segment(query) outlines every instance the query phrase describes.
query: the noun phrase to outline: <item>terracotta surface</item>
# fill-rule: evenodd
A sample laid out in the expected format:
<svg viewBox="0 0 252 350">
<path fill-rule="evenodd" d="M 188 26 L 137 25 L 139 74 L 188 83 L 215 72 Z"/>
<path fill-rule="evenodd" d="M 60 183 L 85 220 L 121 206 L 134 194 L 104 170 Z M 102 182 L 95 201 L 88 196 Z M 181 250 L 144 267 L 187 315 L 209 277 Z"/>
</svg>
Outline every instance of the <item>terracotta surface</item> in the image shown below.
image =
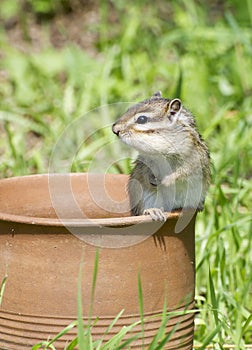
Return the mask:
<svg viewBox="0 0 252 350">
<path fill-rule="evenodd" d="M 124 326 L 139 320 L 138 276 L 140 272 L 143 293 L 145 321 L 144 343 L 147 347 L 160 325 L 160 318 L 166 297 L 168 310 L 183 310 L 193 308 L 194 288 L 194 227 L 195 217 L 190 213 L 181 214 L 177 213 L 169 214 L 166 224 L 154 223 L 147 217 L 129 217 L 129 205 L 126 193 L 127 175 L 105 175 L 70 174 L 64 175 L 40 175 L 0 180 L 0 282 L 7 273 L 7 283 L 0 311 L 0 349 L 26 350 L 37 342 L 51 338 L 77 317 L 77 289 L 80 267 L 82 261 L 82 286 L 84 323 L 88 321 L 95 254 L 98 246 L 99 252 L 99 265 L 93 309 L 93 318 L 99 318 L 93 330 L 93 337 L 99 339 L 119 312 L 124 308 L 124 313 L 105 339 L 109 339 Z M 170 318 L 167 323 L 167 333 L 176 327 L 176 331 L 164 349 L 192 349 L 193 329 L 193 312 Z M 66 342 L 74 338 L 77 330 L 73 330 L 56 342 L 57 349 L 63 349 Z M 140 349 L 143 341 L 139 339 L 131 348 Z M 133 329 L 131 336 L 141 332 L 141 325 Z M 175 233 L 178 227 L 178 219 L 181 227 L 185 226 L 181 232 Z"/>
</svg>

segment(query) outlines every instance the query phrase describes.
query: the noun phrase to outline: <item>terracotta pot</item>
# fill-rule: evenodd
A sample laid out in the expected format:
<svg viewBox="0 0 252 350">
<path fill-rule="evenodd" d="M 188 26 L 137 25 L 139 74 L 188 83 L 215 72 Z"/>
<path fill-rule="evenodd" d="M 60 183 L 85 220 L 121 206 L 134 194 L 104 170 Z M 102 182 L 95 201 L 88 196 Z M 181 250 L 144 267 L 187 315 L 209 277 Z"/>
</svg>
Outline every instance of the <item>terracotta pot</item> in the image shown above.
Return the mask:
<svg viewBox="0 0 252 350">
<path fill-rule="evenodd" d="M 84 322 L 87 322 L 90 306 L 93 272 L 96 251 L 99 246 L 99 265 L 93 309 L 93 318 L 99 318 L 92 331 L 94 338 L 100 338 L 117 314 L 124 308 L 124 314 L 105 338 L 109 339 L 120 330 L 122 326 L 131 324 L 140 318 L 138 290 L 138 277 L 140 273 L 143 295 L 145 321 L 144 343 L 147 348 L 161 324 L 161 316 L 166 298 L 168 311 L 180 311 L 193 309 L 194 303 L 194 232 L 195 216 L 191 213 L 170 213 L 165 224 L 153 223 L 148 216 L 130 217 L 126 186 L 128 179 L 126 175 L 65 174 L 67 175 L 36 175 L 0 180 L 0 282 L 7 273 L 8 277 L 0 311 L 0 349 L 30 349 L 32 345 L 54 336 L 77 317 L 77 293 L 78 277 L 81 261 L 83 266 L 82 286 Z M 167 333 L 176 330 L 164 349 L 192 349 L 194 313 L 182 313 L 169 318 L 166 328 Z M 77 332 L 73 329 L 55 343 L 57 349 L 63 349 L 66 342 L 74 338 Z M 143 339 L 138 339 L 131 347 L 137 349 L 142 348 Z M 141 325 L 134 328 L 130 336 L 141 333 Z"/>
</svg>

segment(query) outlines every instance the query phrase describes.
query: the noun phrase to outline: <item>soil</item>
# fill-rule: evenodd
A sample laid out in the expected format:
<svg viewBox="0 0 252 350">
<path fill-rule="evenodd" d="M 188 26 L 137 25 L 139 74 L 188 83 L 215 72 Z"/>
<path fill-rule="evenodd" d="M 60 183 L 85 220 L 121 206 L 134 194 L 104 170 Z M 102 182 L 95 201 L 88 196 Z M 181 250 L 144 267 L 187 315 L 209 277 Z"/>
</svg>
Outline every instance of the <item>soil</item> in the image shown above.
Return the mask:
<svg viewBox="0 0 252 350">
<path fill-rule="evenodd" d="M 99 23 L 99 9 L 95 1 L 85 1 L 66 11 L 58 13 L 50 18 L 37 17 L 30 12 L 2 21 L 3 26 L 9 42 L 14 47 L 24 52 L 28 52 L 33 51 L 37 52 L 51 45 L 56 48 L 61 48 L 71 43 L 80 47 L 92 55 L 96 55 L 97 27 L 97 23 Z"/>
</svg>

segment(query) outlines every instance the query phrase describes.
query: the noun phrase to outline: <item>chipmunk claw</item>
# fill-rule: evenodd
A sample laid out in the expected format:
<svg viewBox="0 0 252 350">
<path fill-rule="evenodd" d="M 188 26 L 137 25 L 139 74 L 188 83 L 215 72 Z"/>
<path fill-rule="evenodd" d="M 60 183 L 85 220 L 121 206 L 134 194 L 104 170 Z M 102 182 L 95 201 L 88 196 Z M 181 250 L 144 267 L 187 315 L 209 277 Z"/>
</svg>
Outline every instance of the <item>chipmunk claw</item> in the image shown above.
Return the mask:
<svg viewBox="0 0 252 350">
<path fill-rule="evenodd" d="M 143 215 L 150 215 L 153 221 L 166 221 L 167 218 L 164 212 L 163 208 L 148 208 L 143 211 Z"/>
</svg>

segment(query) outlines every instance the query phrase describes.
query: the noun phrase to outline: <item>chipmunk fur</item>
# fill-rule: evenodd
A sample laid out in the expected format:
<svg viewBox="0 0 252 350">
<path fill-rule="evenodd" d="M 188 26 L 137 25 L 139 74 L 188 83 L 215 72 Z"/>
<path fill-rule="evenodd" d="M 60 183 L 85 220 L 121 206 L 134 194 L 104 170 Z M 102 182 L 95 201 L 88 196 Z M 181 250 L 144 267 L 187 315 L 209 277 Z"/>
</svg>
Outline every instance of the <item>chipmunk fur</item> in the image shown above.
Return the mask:
<svg viewBox="0 0 252 350">
<path fill-rule="evenodd" d="M 190 111 L 184 107 L 179 99 L 170 99 L 162 98 L 161 92 L 157 92 L 151 98 L 138 103 L 126 111 L 113 125 L 112 130 L 123 142 L 137 150 L 139 154 L 129 179 L 128 188 L 132 215 L 151 215 L 153 220 L 166 220 L 165 212 L 185 208 L 199 210 L 203 209 L 205 198 L 210 181 L 210 160 L 208 148 L 197 130 L 195 120 Z"/>
</svg>

